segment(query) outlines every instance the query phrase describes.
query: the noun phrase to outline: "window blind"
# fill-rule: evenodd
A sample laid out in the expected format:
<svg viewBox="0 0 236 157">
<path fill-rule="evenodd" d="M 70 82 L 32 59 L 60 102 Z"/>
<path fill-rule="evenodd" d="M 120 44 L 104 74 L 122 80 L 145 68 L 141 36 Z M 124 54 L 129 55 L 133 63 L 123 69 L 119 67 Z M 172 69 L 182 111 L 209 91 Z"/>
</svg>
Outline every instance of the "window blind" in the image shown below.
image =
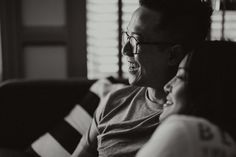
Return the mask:
<svg viewBox="0 0 236 157">
<path fill-rule="evenodd" d="M 212 21 L 211 30 L 210 35 L 211 33 L 211 40 L 223 40 L 236 41 L 236 11 L 229 11 L 229 10 L 224 12 L 222 11 L 215 11 L 212 16 Z"/>
<path fill-rule="evenodd" d="M 0 24 L 0 82 L 2 79 L 2 46 L 1 33 L 1 22 Z"/>
<path fill-rule="evenodd" d="M 125 29 L 130 18 L 131 13 L 137 8 L 138 4 L 138 0 L 125 0 L 121 1 L 122 6 L 119 6 L 119 0 L 104 0 L 100 1 L 96 0 L 87 0 L 86 11 L 87 9 L 87 59 L 88 79 L 95 79 L 110 76 L 118 77 L 119 67 L 122 67 L 122 72 L 127 67 L 124 65 L 124 59 L 120 63 L 123 65 L 119 66 L 119 35 L 121 29 L 119 29 L 119 25 L 122 26 L 122 29 Z M 122 20 L 119 19 L 119 7 L 121 7 L 122 16 Z M 123 23 L 121 24 L 117 23 L 120 21 Z M 123 76 L 125 77 L 125 73 Z"/>
<path fill-rule="evenodd" d="M 95 0 L 87 0 L 87 59 L 88 79 L 96 79 L 104 77 L 111 76 L 118 77 L 119 71 L 122 71 L 122 77 L 127 79 L 127 71 L 128 67 L 124 57 L 118 57 L 121 49 L 119 46 L 121 45 L 119 37 L 120 30 L 125 30 L 131 17 L 132 12 L 138 7 L 138 0 L 101 0 L 103 1 Z M 231 40 L 236 41 L 236 11 L 225 11 L 224 13 L 218 9 L 212 15 L 212 22 L 210 34 L 210 40 Z M 216 3 L 214 7 L 215 8 L 219 8 L 219 3 Z M 121 17 L 121 20 L 118 18 Z"/>
</svg>

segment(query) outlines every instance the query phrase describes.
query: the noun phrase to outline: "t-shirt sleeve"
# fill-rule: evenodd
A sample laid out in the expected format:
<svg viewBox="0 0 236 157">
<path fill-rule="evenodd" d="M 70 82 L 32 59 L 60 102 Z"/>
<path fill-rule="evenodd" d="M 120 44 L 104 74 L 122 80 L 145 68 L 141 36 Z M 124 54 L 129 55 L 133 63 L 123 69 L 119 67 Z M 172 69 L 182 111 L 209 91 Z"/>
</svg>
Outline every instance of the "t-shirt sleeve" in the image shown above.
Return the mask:
<svg viewBox="0 0 236 157">
<path fill-rule="evenodd" d="M 105 106 L 106 106 L 107 102 L 107 101 L 109 98 L 109 96 L 105 96 L 100 102 L 95 112 L 94 113 L 93 117 L 92 122 L 87 132 L 83 136 L 80 141 L 75 151 L 73 152 L 72 157 L 93 157 L 98 155 L 97 148 L 97 137 L 99 133 L 98 128 L 98 124 Z"/>
<path fill-rule="evenodd" d="M 96 126 L 94 122 L 94 118 L 86 134 L 84 134 L 79 143 L 75 151 L 73 152 L 72 157 L 92 157 L 97 156 L 98 152 L 97 154 L 97 139 L 96 141 L 97 133 Z"/>
<path fill-rule="evenodd" d="M 184 124 L 179 121 L 172 118 L 168 119 L 166 119 L 156 130 L 149 141 L 145 144 L 143 148 L 138 152 L 137 157 L 192 157 L 191 151 L 192 153 L 191 147 L 190 136 L 187 129 Z"/>
</svg>

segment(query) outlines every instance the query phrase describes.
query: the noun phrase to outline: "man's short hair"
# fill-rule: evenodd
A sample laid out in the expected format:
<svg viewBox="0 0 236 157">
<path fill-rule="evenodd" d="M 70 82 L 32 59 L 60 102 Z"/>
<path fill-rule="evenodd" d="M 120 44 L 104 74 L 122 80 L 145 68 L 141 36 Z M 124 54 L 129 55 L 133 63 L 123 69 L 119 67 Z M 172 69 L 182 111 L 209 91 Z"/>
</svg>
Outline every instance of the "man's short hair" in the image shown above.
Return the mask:
<svg viewBox="0 0 236 157">
<path fill-rule="evenodd" d="M 205 40 L 206 37 L 210 29 L 212 11 L 211 2 L 206 2 L 206 0 L 139 0 L 140 6 L 143 6 L 152 10 L 157 11 L 162 13 L 164 18 L 162 18 L 162 24 L 159 28 L 167 29 L 170 28 L 177 27 L 175 28 L 174 28 L 179 34 L 186 35 L 186 40 L 193 40 L 200 41 Z"/>
</svg>

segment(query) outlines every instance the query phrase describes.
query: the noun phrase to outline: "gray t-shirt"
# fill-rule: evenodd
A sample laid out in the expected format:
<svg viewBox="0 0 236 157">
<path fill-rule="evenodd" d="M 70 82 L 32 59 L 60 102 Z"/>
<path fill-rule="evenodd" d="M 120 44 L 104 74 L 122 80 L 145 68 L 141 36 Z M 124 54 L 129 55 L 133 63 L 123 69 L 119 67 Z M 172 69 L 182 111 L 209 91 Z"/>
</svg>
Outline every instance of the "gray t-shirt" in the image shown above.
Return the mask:
<svg viewBox="0 0 236 157">
<path fill-rule="evenodd" d="M 148 99 L 147 94 L 147 88 L 141 87 L 130 86 L 107 95 L 107 98 L 102 101 L 101 102 L 95 114 L 94 119 L 96 125 L 97 135 L 97 149 L 100 157 L 109 157 L 126 156 L 124 157 L 134 156 L 137 152 L 149 139 L 156 128 L 159 124 L 159 116 L 162 110 L 160 105 L 152 102 Z"/>
</svg>

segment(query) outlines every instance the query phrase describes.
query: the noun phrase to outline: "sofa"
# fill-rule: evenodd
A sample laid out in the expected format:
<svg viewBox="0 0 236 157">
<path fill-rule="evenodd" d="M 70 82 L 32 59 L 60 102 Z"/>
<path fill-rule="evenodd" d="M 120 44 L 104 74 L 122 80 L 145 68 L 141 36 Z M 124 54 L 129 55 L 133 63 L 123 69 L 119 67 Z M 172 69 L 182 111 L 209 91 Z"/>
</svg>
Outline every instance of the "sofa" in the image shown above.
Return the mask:
<svg viewBox="0 0 236 157">
<path fill-rule="evenodd" d="M 22 79 L 8 80 L 0 83 L 0 122 L 1 126 L 0 133 L 0 148 L 4 148 L 23 151 L 30 147 L 32 143 L 36 141 L 41 136 L 45 136 L 44 134 L 51 130 L 60 138 L 66 134 L 76 133 L 73 131 L 66 133 L 62 127 L 69 127 L 64 125 L 66 124 L 61 125 L 66 116 L 68 116 L 73 109 L 78 104 L 82 104 L 82 107 L 88 112 L 91 117 L 99 102 L 99 97 L 94 94 L 95 92 L 91 94 L 90 87 L 95 84 L 99 80 L 92 80 L 77 78 L 78 79 L 56 80 L 32 80 Z M 70 142 L 75 142 L 73 148 L 69 148 L 69 153 L 73 152 L 76 144 L 81 137 L 76 141 L 71 137 L 58 140 Z M 109 77 L 110 84 L 127 84 L 127 80 L 120 80 Z M 97 84 L 95 88 L 100 88 L 101 82 Z M 41 157 L 45 155 L 37 155 Z M 71 138 L 71 141 L 67 140 Z M 104 80 L 102 84 L 104 85 Z"/>
<path fill-rule="evenodd" d="M 62 118 L 65 117 L 74 106 L 76 104 L 80 103 L 85 96 L 88 91 L 90 86 L 95 82 L 95 80 L 77 79 L 72 79 L 68 80 L 10 80 L 0 83 L 0 122 L 1 126 L 0 133 L 0 147 L 4 147 L 20 149 L 24 149 L 37 138 L 44 133 L 49 130 L 56 124 L 61 121 Z M 91 107 L 91 111 L 95 109 Z"/>
</svg>

